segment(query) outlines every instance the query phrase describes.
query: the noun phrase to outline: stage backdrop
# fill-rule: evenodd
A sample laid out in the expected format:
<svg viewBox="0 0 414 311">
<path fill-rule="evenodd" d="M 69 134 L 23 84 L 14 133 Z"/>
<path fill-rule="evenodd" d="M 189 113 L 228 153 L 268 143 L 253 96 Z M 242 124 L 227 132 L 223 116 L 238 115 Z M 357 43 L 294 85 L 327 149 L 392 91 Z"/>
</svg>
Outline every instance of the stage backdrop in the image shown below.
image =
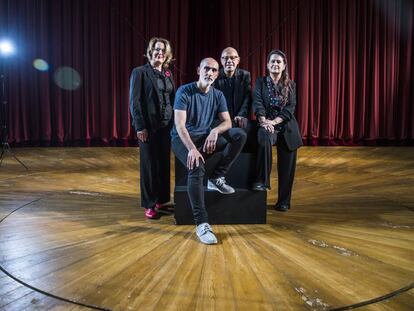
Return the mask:
<svg viewBox="0 0 414 311">
<path fill-rule="evenodd" d="M 202 58 L 208 56 L 219 58 L 221 50 L 228 45 L 239 50 L 242 67 L 252 73 L 252 85 L 256 77 L 265 74 L 266 53 L 275 48 L 283 50 L 288 54 L 291 77 L 297 82 L 298 100 L 296 113 L 305 143 L 314 144 L 412 144 L 414 135 L 413 55 L 413 26 L 414 6 L 411 0 L 292 0 L 210 0 L 206 1 L 176 0 L 172 1 L 162 0 L 0 0 L 0 35 L 13 39 L 16 45 L 16 54 L 1 61 L 7 76 L 9 111 L 9 141 L 15 145 L 87 145 L 91 144 L 130 145 L 136 143 L 136 139 L 130 120 L 128 96 L 130 72 L 134 67 L 145 63 L 144 54 L 148 40 L 153 36 L 162 36 L 171 40 L 176 58 L 173 69 L 178 86 L 196 79 L 196 67 Z"/>
</svg>

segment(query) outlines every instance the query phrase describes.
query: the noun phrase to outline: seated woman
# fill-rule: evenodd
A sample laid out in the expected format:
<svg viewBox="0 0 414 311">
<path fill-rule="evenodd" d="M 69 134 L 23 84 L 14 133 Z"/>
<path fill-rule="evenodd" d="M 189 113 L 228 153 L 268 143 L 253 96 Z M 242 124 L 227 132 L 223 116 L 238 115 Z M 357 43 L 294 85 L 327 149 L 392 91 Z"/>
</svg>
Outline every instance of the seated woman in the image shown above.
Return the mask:
<svg viewBox="0 0 414 311">
<path fill-rule="evenodd" d="M 274 209 L 281 211 L 287 211 L 290 207 L 291 196 L 296 164 L 297 149 L 303 144 L 296 119 L 294 115 L 296 103 L 296 87 L 294 82 L 289 78 L 286 55 L 281 50 L 272 50 L 267 57 L 267 66 L 268 76 L 257 78 L 253 95 L 253 107 L 259 126 L 257 135 L 258 141 L 258 147 L 256 169 L 256 181 L 253 185 L 253 190 L 260 191 L 265 191 L 270 188 L 270 177 L 272 166 L 272 146 L 277 144 L 278 189 L 278 200 Z"/>
</svg>

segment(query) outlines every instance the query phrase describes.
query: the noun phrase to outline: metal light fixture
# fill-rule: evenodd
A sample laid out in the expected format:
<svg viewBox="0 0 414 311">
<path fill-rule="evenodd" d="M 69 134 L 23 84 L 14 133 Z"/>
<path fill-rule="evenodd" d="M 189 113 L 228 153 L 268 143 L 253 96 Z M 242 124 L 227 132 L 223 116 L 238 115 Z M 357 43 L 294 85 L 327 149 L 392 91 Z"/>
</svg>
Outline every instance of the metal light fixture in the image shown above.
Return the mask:
<svg viewBox="0 0 414 311">
<path fill-rule="evenodd" d="M 1 101 L 1 140 L 2 148 L 0 158 L 0 167 L 6 152 L 13 156 L 15 160 L 19 162 L 27 171 L 28 168 L 12 151 L 10 146 L 8 142 L 8 96 L 6 86 L 7 86 L 6 65 L 7 58 L 11 56 L 15 53 L 15 47 L 12 41 L 7 39 L 0 39 L 0 59 L 1 63 L 0 70 Z"/>
</svg>

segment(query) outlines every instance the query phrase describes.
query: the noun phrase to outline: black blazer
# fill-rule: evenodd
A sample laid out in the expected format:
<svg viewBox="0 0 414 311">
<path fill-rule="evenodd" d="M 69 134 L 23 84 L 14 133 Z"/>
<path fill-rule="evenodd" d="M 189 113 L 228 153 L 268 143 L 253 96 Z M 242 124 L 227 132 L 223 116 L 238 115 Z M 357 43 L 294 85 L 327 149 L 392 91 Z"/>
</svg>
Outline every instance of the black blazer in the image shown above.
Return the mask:
<svg viewBox="0 0 414 311">
<path fill-rule="evenodd" d="M 283 107 L 279 115 L 284 121 L 285 127 L 284 136 L 288 149 L 292 151 L 298 148 L 303 145 L 301 135 L 299 129 L 298 124 L 294 115 L 296 103 L 296 85 L 294 81 L 291 81 L 292 90 L 289 95 L 288 103 Z M 255 86 L 253 96 L 253 108 L 257 119 L 262 116 L 266 117 L 266 111 L 269 106 L 270 108 L 270 97 L 268 88 L 266 82 L 266 77 L 258 77 Z"/>
<path fill-rule="evenodd" d="M 237 68 L 235 74 L 235 83 L 233 97 L 233 107 L 235 107 L 234 116 L 230 116 L 233 118 L 236 116 L 240 116 L 248 118 L 250 112 L 251 106 L 251 79 L 250 72 Z M 222 67 L 219 72 L 219 76 L 214 83 L 214 87 L 224 92 L 223 90 L 225 87 L 225 82 L 226 76 Z M 230 105 L 230 103 L 227 104 Z"/>
<path fill-rule="evenodd" d="M 146 65 L 133 69 L 130 80 L 130 110 L 132 118 L 132 124 L 136 131 L 140 131 L 146 129 L 149 131 L 158 129 L 158 128 L 162 127 L 161 116 L 161 109 L 160 104 L 163 100 L 158 97 L 161 96 L 157 91 L 157 80 L 152 67 L 148 62 Z M 166 72 L 169 72 L 169 76 L 165 79 L 169 79 L 173 86 L 174 90 L 171 94 L 170 99 L 171 106 L 174 105 L 175 87 L 171 71 L 167 69 Z M 169 106 L 170 112 L 172 117 L 172 107 Z"/>
</svg>

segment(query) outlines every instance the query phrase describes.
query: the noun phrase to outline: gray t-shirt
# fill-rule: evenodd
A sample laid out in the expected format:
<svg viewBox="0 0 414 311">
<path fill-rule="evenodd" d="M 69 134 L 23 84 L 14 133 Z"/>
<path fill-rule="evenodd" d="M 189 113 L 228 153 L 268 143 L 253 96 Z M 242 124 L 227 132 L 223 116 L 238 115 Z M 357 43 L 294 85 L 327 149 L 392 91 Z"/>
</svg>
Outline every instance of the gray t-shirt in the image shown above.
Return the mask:
<svg viewBox="0 0 414 311">
<path fill-rule="evenodd" d="M 190 135 L 192 136 L 208 134 L 210 132 L 212 123 L 217 118 L 217 114 L 219 113 L 228 111 L 225 98 L 222 92 L 212 87 L 210 89 L 207 93 L 202 93 L 197 86 L 195 82 L 181 86 L 178 90 L 177 90 L 174 103 L 174 110 L 183 110 L 187 112 L 186 124 L 186 128 Z M 175 125 L 170 133 L 173 139 L 178 137 L 178 134 Z"/>
</svg>

